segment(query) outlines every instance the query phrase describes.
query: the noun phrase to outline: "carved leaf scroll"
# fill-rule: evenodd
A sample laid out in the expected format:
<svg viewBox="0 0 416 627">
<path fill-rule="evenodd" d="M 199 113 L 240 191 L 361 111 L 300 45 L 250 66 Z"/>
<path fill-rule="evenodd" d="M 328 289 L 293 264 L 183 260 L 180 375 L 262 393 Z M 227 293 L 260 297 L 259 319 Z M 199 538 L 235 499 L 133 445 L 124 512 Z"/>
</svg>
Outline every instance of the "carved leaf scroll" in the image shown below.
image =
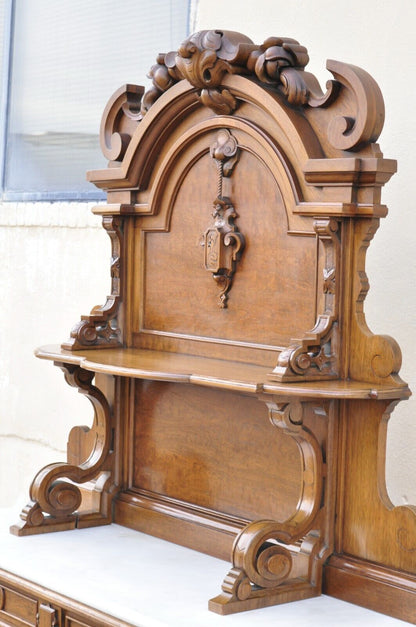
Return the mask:
<svg viewBox="0 0 416 627">
<path fill-rule="evenodd" d="M 31 485 L 30 494 L 31 501 L 23 510 L 21 514 L 24 525 L 12 527 L 11 531 L 17 535 L 27 535 L 33 533 L 38 533 L 41 527 L 46 531 L 53 531 L 60 528 L 66 529 L 76 527 L 78 515 L 77 511 L 82 501 L 82 496 L 78 485 L 94 479 L 101 471 L 106 470 L 111 466 L 111 411 L 104 394 L 92 384 L 94 373 L 85 370 L 78 366 L 60 363 L 58 364 L 64 372 L 66 381 L 70 386 L 75 387 L 90 400 L 94 408 L 94 424 L 95 438 L 93 448 L 87 460 L 79 465 L 61 462 L 49 464 L 38 472 Z M 95 515 L 97 519 L 104 519 L 107 513 L 99 511 Z"/>
<path fill-rule="evenodd" d="M 260 46 L 241 33 L 217 30 L 204 30 L 192 34 L 182 43 L 177 51 L 159 54 L 148 75 L 152 80 L 152 87 L 143 94 L 143 88 L 135 85 L 127 85 L 116 92 L 110 100 L 104 112 L 100 133 L 103 152 L 110 161 L 121 161 L 136 127 L 156 101 L 178 81 L 185 79 L 197 90 L 200 102 L 219 115 L 231 115 L 238 108 L 238 101 L 235 95 L 222 84 L 225 74 L 239 74 L 261 83 L 282 95 L 292 107 L 329 108 L 344 92 L 343 105 L 345 111 L 342 115 L 338 112 L 328 119 L 328 138 L 333 147 L 343 150 L 357 150 L 367 143 L 376 141 L 384 123 L 384 106 L 382 96 L 377 84 L 365 71 L 355 66 L 331 60 L 327 61 L 327 67 L 336 80 L 327 81 L 327 93 L 323 93 L 315 76 L 304 70 L 309 60 L 307 49 L 294 39 L 281 37 L 269 37 Z"/>
</svg>

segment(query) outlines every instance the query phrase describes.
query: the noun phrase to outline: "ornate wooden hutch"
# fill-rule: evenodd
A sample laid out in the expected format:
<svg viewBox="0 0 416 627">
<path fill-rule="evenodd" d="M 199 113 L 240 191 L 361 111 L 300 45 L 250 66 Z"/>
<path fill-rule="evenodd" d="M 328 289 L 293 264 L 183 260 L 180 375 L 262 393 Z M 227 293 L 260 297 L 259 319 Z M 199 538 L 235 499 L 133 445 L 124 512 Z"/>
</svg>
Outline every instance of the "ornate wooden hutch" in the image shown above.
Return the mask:
<svg viewBox="0 0 416 627">
<path fill-rule="evenodd" d="M 176 52 L 160 54 L 150 72 L 154 85 L 146 92 L 136 85 L 124 85 L 108 102 L 101 125 L 101 143 L 109 168 L 88 173 L 89 180 L 107 192 L 107 204 L 95 208 L 112 241 L 111 292 L 105 304 L 83 316 L 64 345 L 39 348 L 36 356 L 53 361 L 64 371 L 67 382 L 89 398 L 95 410 L 93 427 L 75 427 L 69 435 L 68 462 L 49 465 L 38 472 L 31 487 L 31 499 L 13 533 L 23 535 L 106 524 L 112 521 L 232 561 L 219 595 L 208 603 L 212 611 L 225 614 L 328 593 L 416 623 L 416 517 L 411 507 L 393 507 L 386 490 L 384 461 L 387 421 L 394 406 L 411 393 L 399 376 L 401 353 L 393 338 L 372 334 L 365 322 L 363 305 L 368 288 L 365 266 L 366 251 L 387 209 L 381 202 L 381 189 L 396 170 L 396 161 L 384 158 L 376 142 L 384 122 L 383 98 L 375 81 L 361 68 L 331 60 L 326 64 L 333 77 L 323 94 L 314 76 L 306 71 L 308 51 L 293 39 L 271 37 L 259 46 L 240 33 L 204 30 L 189 37 Z"/>
</svg>

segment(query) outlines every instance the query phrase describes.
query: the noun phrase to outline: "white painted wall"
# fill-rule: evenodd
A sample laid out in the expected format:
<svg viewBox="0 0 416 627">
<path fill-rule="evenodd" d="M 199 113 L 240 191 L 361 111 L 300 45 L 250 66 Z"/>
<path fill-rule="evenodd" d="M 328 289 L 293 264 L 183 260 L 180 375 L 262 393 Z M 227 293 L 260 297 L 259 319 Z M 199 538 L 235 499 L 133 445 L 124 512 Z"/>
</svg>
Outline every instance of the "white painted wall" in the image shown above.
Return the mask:
<svg viewBox="0 0 416 627">
<path fill-rule="evenodd" d="M 413 320 L 413 310 L 416 304 L 416 264 L 413 250 L 416 239 L 416 217 L 413 207 L 414 155 L 416 151 L 416 123 L 413 111 L 415 98 L 416 51 L 413 45 L 416 4 L 413 0 L 349 0 L 348 4 L 333 0 L 227 0 L 200 0 L 194 3 L 194 30 L 217 28 L 241 31 L 258 43 L 271 35 L 294 37 L 308 48 L 311 59 L 309 69 L 317 75 L 323 86 L 329 76 L 325 70 L 325 59 L 332 58 L 362 66 L 378 81 L 385 97 L 387 116 L 380 143 L 386 157 L 399 159 L 399 172 L 386 187 L 383 198 L 390 210 L 369 250 L 367 267 L 371 288 L 366 304 L 367 319 L 373 332 L 390 334 L 400 342 L 403 354 L 402 376 L 415 392 L 415 399 L 399 404 L 389 425 L 388 482 L 390 493 L 396 503 L 416 502 L 416 359 L 416 325 Z M 27 204 L 5 203 L 0 206 L 0 246 L 3 261 L 0 276 L 0 290 L 3 305 L 0 312 L 0 506 L 12 506 L 18 499 L 24 503 L 30 481 L 42 465 L 64 458 L 67 434 L 74 424 L 90 424 L 91 410 L 87 400 L 68 387 L 58 369 L 33 357 L 33 348 L 44 343 L 58 343 L 67 338 L 72 325 L 94 305 L 103 303 L 110 288 L 109 274 L 110 240 L 86 204 Z"/>
<path fill-rule="evenodd" d="M 69 337 L 70 329 L 83 313 L 88 313 L 93 305 L 102 304 L 110 290 L 109 268 L 110 258 L 110 241 L 105 231 L 100 227 L 100 219 L 91 214 L 91 206 L 87 204 L 5 203 L 0 206 L 0 245 L 3 261 L 0 277 L 0 289 L 3 305 L 0 316 L 0 507 L 13 504 L 16 499 L 26 499 L 30 483 L 37 471 L 45 464 L 65 459 L 66 441 L 69 430 L 75 424 L 91 424 L 92 414 L 90 402 L 67 385 L 60 370 L 34 357 L 33 351 L 38 345 L 61 342 Z"/>
</svg>

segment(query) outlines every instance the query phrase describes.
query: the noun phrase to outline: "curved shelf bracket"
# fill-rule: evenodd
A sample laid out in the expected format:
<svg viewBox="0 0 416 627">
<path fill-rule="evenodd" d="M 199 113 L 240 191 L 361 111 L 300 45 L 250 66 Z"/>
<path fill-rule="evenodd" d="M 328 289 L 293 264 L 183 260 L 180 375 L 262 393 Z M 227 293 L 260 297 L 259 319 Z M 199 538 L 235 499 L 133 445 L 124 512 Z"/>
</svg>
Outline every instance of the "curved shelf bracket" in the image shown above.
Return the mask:
<svg viewBox="0 0 416 627">
<path fill-rule="evenodd" d="M 86 396 L 94 407 L 94 423 L 90 431 L 94 434 L 92 449 L 87 459 L 78 465 L 67 462 L 58 462 L 47 465 L 38 472 L 30 487 L 30 503 L 22 510 L 21 517 L 23 524 L 13 526 L 10 531 L 16 535 L 27 535 L 101 524 L 108 524 L 111 520 L 111 499 L 116 489 L 113 479 L 112 420 L 110 407 L 104 394 L 92 384 L 94 373 L 73 364 L 55 363 L 63 370 L 67 383 Z M 101 489 L 101 500 L 99 511 L 85 513 L 81 513 L 83 497 L 79 484 L 83 484 L 100 477 Z"/>
<path fill-rule="evenodd" d="M 277 365 L 269 376 L 274 380 L 284 382 L 304 380 L 305 381 L 337 378 L 339 374 L 339 359 L 337 341 L 339 298 L 339 290 L 338 277 L 340 261 L 340 245 L 339 222 L 331 217 L 314 220 L 314 229 L 325 250 L 325 261 L 321 283 L 321 288 L 324 296 L 323 301 L 323 310 L 318 317 L 314 328 L 305 334 L 301 340 L 293 344 L 280 353 Z"/>
<path fill-rule="evenodd" d="M 258 520 L 247 525 L 237 536 L 232 551 L 232 567 L 223 581 L 221 594 L 209 601 L 209 610 L 223 615 L 277 604 L 293 600 L 299 600 L 320 594 L 320 580 L 322 567 L 316 572 L 312 565 L 316 565 L 321 542 L 318 534 L 310 533 L 293 545 L 285 545 L 281 539 L 285 534 L 277 522 L 266 520 Z"/>
<path fill-rule="evenodd" d="M 62 348 L 73 351 L 88 348 L 111 348 L 123 346 L 122 331 L 119 316 L 122 290 L 121 281 L 121 268 L 123 233 L 123 219 L 115 216 L 103 216 L 103 226 L 111 240 L 112 251 L 111 256 L 111 294 L 104 305 L 94 307 L 89 315 L 81 317 L 80 321 L 72 328 L 69 340 L 62 344 Z"/>
<path fill-rule="evenodd" d="M 294 439 L 299 449 L 302 465 L 301 493 L 295 513 L 285 522 L 270 520 L 257 520 L 248 524 L 235 538 L 231 557 L 232 567 L 223 581 L 221 594 L 209 602 L 209 609 L 220 614 L 228 614 L 306 598 L 320 594 L 322 569 L 327 553 L 326 547 L 327 530 L 323 528 L 325 517 L 318 515 L 322 505 L 327 499 L 323 493 L 324 467 L 321 448 L 316 438 L 303 424 L 304 404 L 297 401 L 285 402 L 260 398 L 266 402 L 272 424 Z M 326 414 L 322 406 L 319 411 Z"/>
</svg>

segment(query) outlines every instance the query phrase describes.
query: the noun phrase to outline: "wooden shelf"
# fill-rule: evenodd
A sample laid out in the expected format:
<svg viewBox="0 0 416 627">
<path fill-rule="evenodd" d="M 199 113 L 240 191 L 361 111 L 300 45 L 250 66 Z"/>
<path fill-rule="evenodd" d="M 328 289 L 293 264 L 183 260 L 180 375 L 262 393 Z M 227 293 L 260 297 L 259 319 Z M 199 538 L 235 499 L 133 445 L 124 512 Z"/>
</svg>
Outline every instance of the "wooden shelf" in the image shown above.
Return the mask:
<svg viewBox="0 0 416 627">
<path fill-rule="evenodd" d="M 346 399 L 406 399 L 411 395 L 407 384 L 388 385 L 384 386 L 362 381 L 349 381 L 337 380 L 297 383 L 277 383 L 267 379 L 271 368 L 241 363 L 182 354 L 150 350 L 117 348 L 96 350 L 68 351 L 57 345 L 48 345 L 36 349 L 35 354 L 38 358 L 69 364 L 74 364 L 93 372 L 148 380 L 187 383 L 215 388 L 231 390 L 238 392 L 276 394 L 289 397 Z"/>
</svg>

